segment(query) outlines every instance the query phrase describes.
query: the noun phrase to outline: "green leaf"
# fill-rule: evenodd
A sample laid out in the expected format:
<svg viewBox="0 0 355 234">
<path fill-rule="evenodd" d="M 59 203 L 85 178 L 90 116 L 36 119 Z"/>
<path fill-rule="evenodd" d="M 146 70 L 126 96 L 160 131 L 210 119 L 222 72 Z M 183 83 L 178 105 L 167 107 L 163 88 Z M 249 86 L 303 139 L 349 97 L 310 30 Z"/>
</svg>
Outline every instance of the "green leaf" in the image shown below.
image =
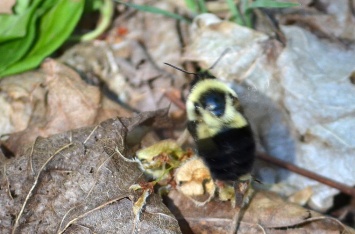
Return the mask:
<svg viewBox="0 0 355 234">
<path fill-rule="evenodd" d="M 86 0 L 85 3 L 84 13 L 85 12 L 91 12 L 95 11 L 100 10 L 103 4 L 103 0 Z"/>
<path fill-rule="evenodd" d="M 232 18 L 234 19 L 237 24 L 242 25 L 243 25 L 243 20 L 235 3 L 234 4 L 234 0 L 226 0 L 227 4 L 229 9 L 232 14 Z"/>
<path fill-rule="evenodd" d="M 14 63 L 23 57 L 27 53 L 35 38 L 35 26 L 37 19 L 39 15 L 35 13 L 36 9 L 43 0 L 37 0 L 33 2 L 30 8 L 25 11 L 22 15 L 0 15 L 0 21 L 3 26 L 0 30 L 0 72 L 4 71 L 8 66 Z M 19 4 L 23 1 L 19 1 L 18 4 Z"/>
<path fill-rule="evenodd" d="M 32 0 L 17 0 L 15 6 L 13 8 L 14 13 L 18 15 L 23 13 L 29 8 L 31 1 Z"/>
<path fill-rule="evenodd" d="M 196 13 L 198 12 L 198 5 L 197 5 L 195 0 L 185 0 L 185 3 L 188 9 L 189 9 L 193 12 Z"/>
<path fill-rule="evenodd" d="M 56 4 L 40 18 L 38 34 L 34 45 L 25 57 L 16 63 L 10 66 L 4 71 L 0 71 L 0 75 L 1 77 L 34 68 L 39 65 L 44 58 L 53 52 L 70 36 L 81 16 L 84 8 L 85 0 L 55 0 Z"/>
<path fill-rule="evenodd" d="M 201 13 L 206 13 L 207 12 L 207 8 L 205 4 L 205 1 L 203 0 L 196 0 L 198 1 L 199 9 Z"/>
<path fill-rule="evenodd" d="M 35 0 L 32 4 L 28 9 L 22 11 L 22 13 L 17 15 L 0 14 L 0 23 L 2 27 L 0 27 L 0 44 L 6 41 L 26 36 L 28 32 L 29 23 L 32 19 L 32 17 L 39 17 L 51 7 L 52 7 L 54 3 L 59 0 Z"/>
<path fill-rule="evenodd" d="M 29 9 L 25 14 L 19 16 L 15 15 L 6 15 L 4 14 L 0 15 L 0 23 L 3 27 L 0 27 L 0 43 L 4 42 L 5 41 L 14 39 L 25 36 L 27 31 L 28 24 L 30 20 L 33 13 L 33 10 Z"/>
<path fill-rule="evenodd" d="M 185 3 L 186 5 L 192 12 L 197 13 L 197 12 L 202 13 L 206 13 L 208 11 L 205 3 L 205 0 L 185 0 Z"/>
<path fill-rule="evenodd" d="M 37 7 L 36 12 L 36 13 L 39 17 L 46 13 L 49 10 L 55 6 L 58 2 L 58 0 L 44 0 L 44 1 L 42 0 L 41 5 Z"/>
<path fill-rule="evenodd" d="M 119 3 L 124 4 L 128 6 L 136 9 L 140 11 L 148 12 L 150 13 L 163 15 L 168 17 L 183 21 L 190 23 L 192 21 L 180 15 L 155 7 L 147 5 L 139 5 L 131 3 L 128 3 L 115 0 Z"/>
<path fill-rule="evenodd" d="M 98 26 L 92 31 L 83 35 L 79 36 L 74 36 L 70 38 L 70 40 L 74 40 L 87 41 L 92 40 L 96 38 L 102 34 L 109 26 L 111 22 L 112 17 L 114 13 L 114 5 L 112 0 L 100 0 L 101 4 L 100 9 L 100 18 Z"/>
<path fill-rule="evenodd" d="M 22 16 L 18 16 L 12 15 L 12 20 L 7 21 L 8 24 L 5 32 L 3 32 L 4 37 L 0 37 L 0 54 L 2 55 L 0 58 L 0 74 L 4 71 L 11 65 L 18 61 L 26 55 L 29 51 L 34 42 L 36 35 L 36 24 L 38 19 L 41 15 L 41 11 L 43 12 L 53 5 L 57 0 L 46 0 L 44 5 L 42 4 L 43 0 L 36 0 L 30 7 Z"/>
<path fill-rule="evenodd" d="M 25 36 L 27 32 L 28 25 L 32 17 L 38 6 L 41 2 L 43 0 L 38 0 L 33 3 L 31 7 L 25 10 L 21 10 L 23 14 L 17 15 L 0 14 L 0 25 L 1 23 L 0 32 L 0 43 L 1 43 L 5 41 Z"/>
<path fill-rule="evenodd" d="M 28 32 L 26 36 L 8 41 L 0 44 L 0 73 L 5 70 L 8 66 L 16 62 L 22 58 L 29 50 L 31 45 L 33 44 L 35 37 L 35 30 L 36 32 L 35 24 L 37 17 L 32 17 L 32 18 L 28 23 Z"/>
</svg>

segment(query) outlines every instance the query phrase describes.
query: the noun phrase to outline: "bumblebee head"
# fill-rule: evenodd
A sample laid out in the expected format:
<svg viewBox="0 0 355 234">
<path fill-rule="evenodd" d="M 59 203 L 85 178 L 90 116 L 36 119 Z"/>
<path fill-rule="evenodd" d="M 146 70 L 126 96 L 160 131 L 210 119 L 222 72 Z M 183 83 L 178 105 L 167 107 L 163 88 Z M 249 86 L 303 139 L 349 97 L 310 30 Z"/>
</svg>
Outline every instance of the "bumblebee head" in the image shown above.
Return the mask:
<svg viewBox="0 0 355 234">
<path fill-rule="evenodd" d="M 236 93 L 224 83 L 216 79 L 205 79 L 197 82 L 192 88 L 187 100 L 187 111 L 188 119 L 191 121 L 204 122 L 208 127 L 215 128 L 219 128 L 219 129 L 232 126 L 232 127 L 239 128 L 247 125 L 247 120 L 243 117 L 241 107 Z"/>
<path fill-rule="evenodd" d="M 194 77 L 190 83 L 190 93 L 192 89 L 192 88 L 196 86 L 197 83 L 203 80 L 212 79 L 216 79 L 215 75 L 214 77 L 208 70 L 206 71 L 205 71 L 197 73 L 190 73 L 194 75 Z"/>
<path fill-rule="evenodd" d="M 206 71 L 198 73 L 191 73 L 167 63 L 165 64 L 185 73 L 194 75 L 194 79 L 190 82 L 191 90 L 186 102 L 187 116 L 189 121 L 193 121 L 199 125 L 198 129 L 202 129 L 198 135 L 203 138 L 206 137 L 211 136 L 227 128 L 241 128 L 248 125 L 247 121 L 243 115 L 241 107 L 236 93 L 225 84 L 217 79 L 212 75 L 208 71 L 219 61 L 220 57 L 211 68 Z"/>
</svg>

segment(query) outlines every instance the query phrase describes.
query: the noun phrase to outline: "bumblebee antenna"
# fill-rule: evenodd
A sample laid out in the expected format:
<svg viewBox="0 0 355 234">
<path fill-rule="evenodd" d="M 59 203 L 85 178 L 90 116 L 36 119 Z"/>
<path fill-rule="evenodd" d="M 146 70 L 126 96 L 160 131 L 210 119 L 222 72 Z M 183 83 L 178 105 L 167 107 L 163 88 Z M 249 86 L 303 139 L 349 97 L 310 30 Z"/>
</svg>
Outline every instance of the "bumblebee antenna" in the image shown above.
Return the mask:
<svg viewBox="0 0 355 234">
<path fill-rule="evenodd" d="M 214 63 L 211 67 L 209 67 L 206 71 L 213 69 L 219 62 L 230 50 L 230 48 L 228 48 L 223 51 L 223 52 L 219 57 Z M 185 71 L 187 70 L 184 70 L 173 65 L 168 63 L 164 63 L 164 64 L 174 68 L 174 69 L 178 70 L 187 74 L 197 75 L 197 76 L 201 74 Z"/>
<path fill-rule="evenodd" d="M 223 51 L 223 52 L 210 68 L 206 69 L 209 70 L 210 70 L 214 68 L 218 63 L 218 62 L 232 49 L 228 48 Z"/>
<path fill-rule="evenodd" d="M 176 69 L 177 70 L 178 70 L 187 74 L 198 75 L 198 74 L 186 71 L 173 65 L 168 63 L 164 63 L 164 64 L 172 67 Z"/>
</svg>

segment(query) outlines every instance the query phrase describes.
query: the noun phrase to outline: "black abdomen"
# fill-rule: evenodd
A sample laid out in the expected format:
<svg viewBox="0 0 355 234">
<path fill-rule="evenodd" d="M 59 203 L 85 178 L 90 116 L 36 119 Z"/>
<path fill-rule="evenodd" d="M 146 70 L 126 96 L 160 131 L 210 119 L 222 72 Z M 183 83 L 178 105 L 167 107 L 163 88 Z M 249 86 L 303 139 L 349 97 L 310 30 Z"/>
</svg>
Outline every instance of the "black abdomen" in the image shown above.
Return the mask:
<svg viewBox="0 0 355 234">
<path fill-rule="evenodd" d="M 210 170 L 213 178 L 224 181 L 235 181 L 241 176 L 251 172 L 255 155 L 255 145 L 252 132 L 249 126 L 239 128 L 228 129 L 210 138 L 197 140 L 196 142 L 199 156 L 203 158 Z"/>
</svg>

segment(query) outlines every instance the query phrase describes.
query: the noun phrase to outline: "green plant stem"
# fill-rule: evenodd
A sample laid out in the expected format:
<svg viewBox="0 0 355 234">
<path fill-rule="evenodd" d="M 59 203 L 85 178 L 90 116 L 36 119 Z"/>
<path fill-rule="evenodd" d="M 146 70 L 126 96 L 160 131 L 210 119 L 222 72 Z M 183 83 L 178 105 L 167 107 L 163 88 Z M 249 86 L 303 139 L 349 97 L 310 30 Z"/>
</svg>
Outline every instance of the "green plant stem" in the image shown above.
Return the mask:
<svg viewBox="0 0 355 234">
<path fill-rule="evenodd" d="M 301 5 L 297 3 L 281 2 L 280 2 L 273 0 L 256 0 L 252 1 L 246 0 L 242 0 L 241 8 L 243 8 L 241 10 L 243 13 L 244 18 L 246 26 L 251 28 L 252 26 L 252 17 L 253 9 L 260 8 L 282 8 L 295 7 Z"/>
<path fill-rule="evenodd" d="M 192 21 L 178 14 L 155 7 L 147 5 L 141 5 L 125 2 L 117 0 L 114 0 L 119 3 L 124 4 L 129 7 L 131 7 L 140 11 L 148 12 L 154 14 L 158 14 L 162 15 L 189 23 Z"/>
<path fill-rule="evenodd" d="M 75 36 L 70 39 L 72 40 L 78 40 L 83 42 L 92 40 L 96 38 L 106 31 L 110 24 L 114 11 L 114 5 L 112 0 L 103 0 L 103 4 L 100 8 L 100 20 L 98 25 L 95 30 L 80 36 Z"/>
<path fill-rule="evenodd" d="M 248 0 L 242 0 L 241 5 L 241 10 L 243 13 L 245 26 L 250 27 L 248 28 L 252 28 L 252 8 L 250 8 L 250 5 Z"/>
<path fill-rule="evenodd" d="M 206 5 L 205 4 L 205 0 L 196 0 L 198 1 L 199 9 L 201 13 L 206 13 L 208 11 Z"/>
<path fill-rule="evenodd" d="M 160 177 L 153 181 L 154 183 L 154 185 L 161 181 L 163 177 L 173 169 L 176 167 L 171 167 L 173 166 L 170 167 L 166 169 L 165 170 L 164 172 Z"/>
</svg>

